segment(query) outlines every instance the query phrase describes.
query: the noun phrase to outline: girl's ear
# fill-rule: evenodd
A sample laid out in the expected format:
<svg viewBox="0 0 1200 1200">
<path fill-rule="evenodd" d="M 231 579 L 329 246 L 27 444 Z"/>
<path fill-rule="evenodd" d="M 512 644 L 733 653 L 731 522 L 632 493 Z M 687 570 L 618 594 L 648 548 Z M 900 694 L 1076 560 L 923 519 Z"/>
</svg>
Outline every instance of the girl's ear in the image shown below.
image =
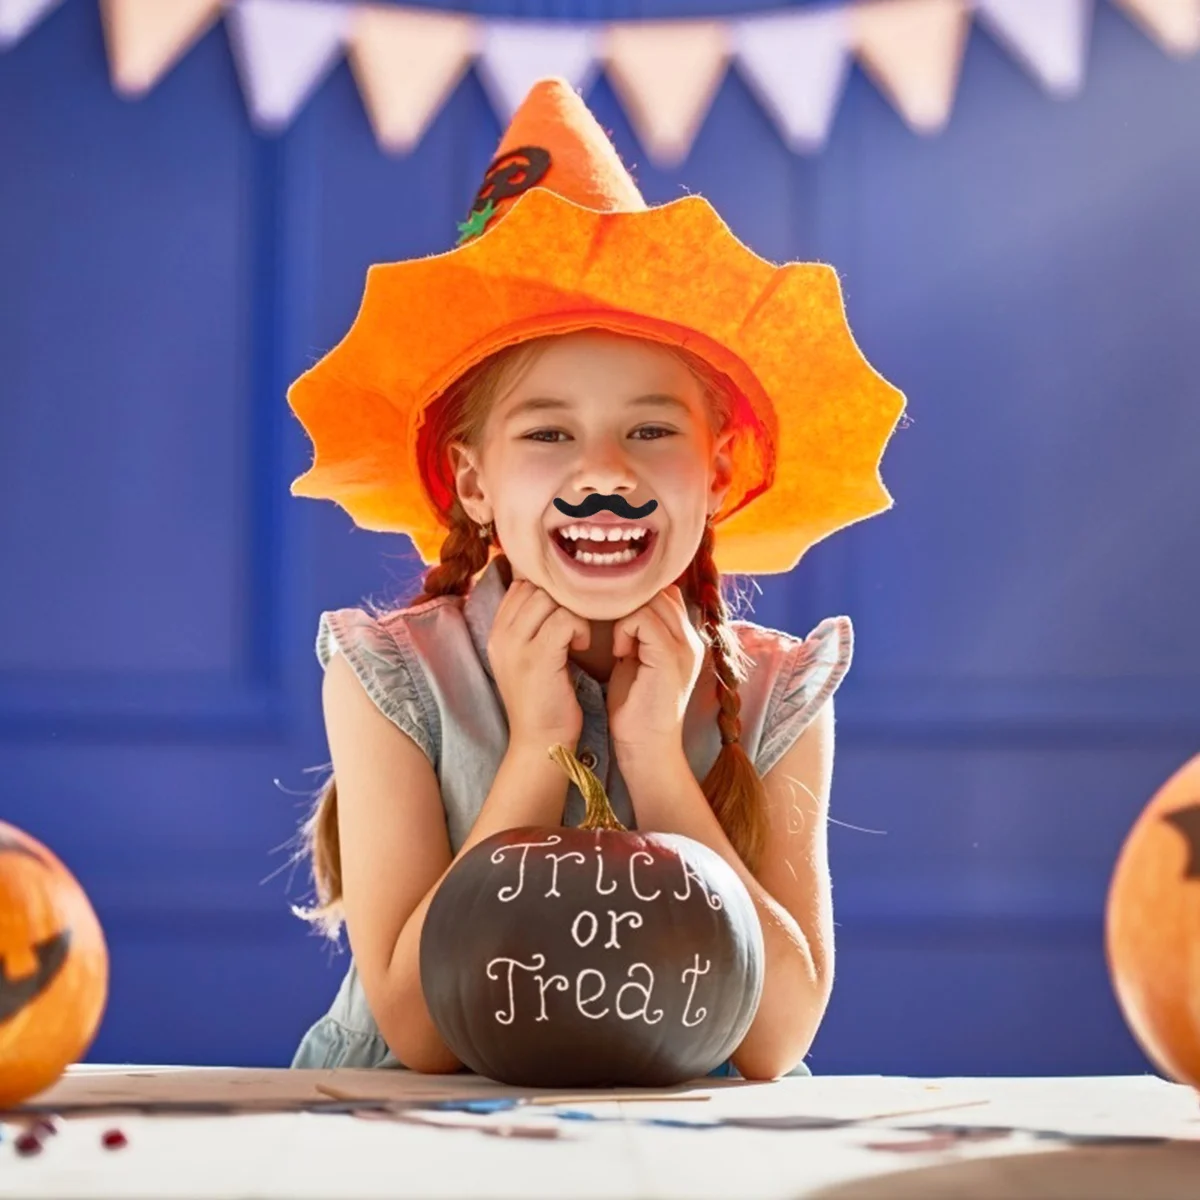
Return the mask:
<svg viewBox="0 0 1200 1200">
<path fill-rule="evenodd" d="M 710 508 L 713 513 L 719 510 L 731 485 L 733 472 L 732 445 L 736 433 L 732 429 L 717 437 L 713 445 L 711 471 L 710 493 L 711 501 Z"/>
<path fill-rule="evenodd" d="M 474 448 L 462 441 L 450 443 L 447 448 L 447 455 L 454 475 L 456 491 L 460 502 L 469 517 L 480 524 L 491 518 L 484 515 L 482 506 L 487 502 L 483 491 L 479 459 Z"/>
</svg>

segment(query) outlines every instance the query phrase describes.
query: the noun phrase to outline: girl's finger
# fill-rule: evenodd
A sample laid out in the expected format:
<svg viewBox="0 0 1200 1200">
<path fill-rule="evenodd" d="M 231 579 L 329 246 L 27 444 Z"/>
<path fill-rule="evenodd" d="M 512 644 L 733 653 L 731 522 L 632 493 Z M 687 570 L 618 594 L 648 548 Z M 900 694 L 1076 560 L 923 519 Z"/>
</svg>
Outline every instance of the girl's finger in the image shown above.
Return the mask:
<svg viewBox="0 0 1200 1200">
<path fill-rule="evenodd" d="M 519 609 L 529 591 L 528 581 L 514 579 L 505 591 L 498 606 L 494 622 L 494 627 L 507 627 L 513 616 Z"/>
<path fill-rule="evenodd" d="M 508 636 L 518 623 L 529 602 L 533 599 L 535 591 L 534 585 L 526 580 L 514 580 L 502 600 L 493 623 L 493 634 Z"/>
<path fill-rule="evenodd" d="M 613 654 L 615 658 L 623 658 L 633 652 L 632 637 L 619 624 L 614 631 L 613 646 Z"/>
<path fill-rule="evenodd" d="M 676 585 L 671 585 L 656 595 L 660 597 L 676 611 L 680 614 L 683 619 L 687 620 L 687 605 L 681 589 Z"/>
<path fill-rule="evenodd" d="M 674 652 L 671 644 L 674 640 L 661 617 L 649 606 L 645 606 L 624 619 L 617 628 L 618 635 L 623 632 L 636 639 L 639 644 L 639 659 L 649 665 L 662 665 L 665 656 Z"/>
<path fill-rule="evenodd" d="M 687 642 L 687 628 L 690 623 L 686 608 L 678 588 L 672 587 L 659 592 L 651 599 L 649 606 L 662 621 L 669 635 L 679 642 Z"/>
<path fill-rule="evenodd" d="M 504 597 L 493 624 L 493 632 L 508 634 L 516 633 L 526 638 L 532 636 L 548 613 L 544 600 L 538 598 L 545 595 L 532 582 L 525 580 L 514 580 Z"/>
<path fill-rule="evenodd" d="M 590 642 L 590 623 L 565 607 L 557 607 L 542 624 L 537 636 L 547 641 L 557 649 L 566 650 L 571 648 L 586 649 Z"/>
<path fill-rule="evenodd" d="M 525 641 L 529 641 L 536 637 L 542 626 L 558 607 L 553 598 L 543 589 L 530 585 L 529 593 L 523 601 L 519 610 L 512 618 L 511 629 L 513 635 Z"/>
</svg>

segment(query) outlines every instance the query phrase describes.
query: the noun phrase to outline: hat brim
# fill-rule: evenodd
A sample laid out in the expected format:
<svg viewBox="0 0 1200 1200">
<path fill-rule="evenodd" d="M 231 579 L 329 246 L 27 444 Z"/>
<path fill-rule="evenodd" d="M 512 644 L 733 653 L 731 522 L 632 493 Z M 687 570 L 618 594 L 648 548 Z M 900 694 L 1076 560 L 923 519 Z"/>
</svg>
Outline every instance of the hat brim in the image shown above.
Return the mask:
<svg viewBox="0 0 1200 1200">
<path fill-rule="evenodd" d="M 460 374 L 503 347 L 543 335 L 595 327 L 629 333 L 690 350 L 730 377 L 746 400 L 739 435 L 733 443 L 734 481 L 715 523 L 714 561 L 721 572 L 765 574 L 788 572 L 811 546 L 836 530 L 892 507 L 878 471 L 883 451 L 905 406 L 904 396 L 871 367 L 852 338 L 835 270 L 822 263 L 771 264 L 740 242 L 706 200 L 696 195 L 638 212 L 599 212 L 573 203 L 546 189 L 534 187 L 480 237 L 442 255 L 370 267 L 359 313 L 343 340 L 291 386 L 287 399 L 315 445 L 313 466 L 292 483 L 292 495 L 335 500 L 365 530 L 408 533 L 425 563 L 437 562 L 447 528 L 420 475 L 417 438 L 427 409 Z"/>
</svg>

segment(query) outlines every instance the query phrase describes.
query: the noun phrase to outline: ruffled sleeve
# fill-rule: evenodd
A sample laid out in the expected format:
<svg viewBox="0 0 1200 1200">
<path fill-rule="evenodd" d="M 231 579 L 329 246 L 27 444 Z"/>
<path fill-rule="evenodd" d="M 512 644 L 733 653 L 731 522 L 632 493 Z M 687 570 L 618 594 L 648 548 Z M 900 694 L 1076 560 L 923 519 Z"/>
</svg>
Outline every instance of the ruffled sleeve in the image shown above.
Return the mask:
<svg viewBox="0 0 1200 1200">
<path fill-rule="evenodd" d="M 384 625 L 362 610 L 350 608 L 322 613 L 316 641 L 316 654 L 324 670 L 335 653 L 342 653 L 378 709 L 417 744 L 436 768 L 440 733 L 437 708 L 402 626 Z"/>
<path fill-rule="evenodd" d="M 853 627 L 849 616 L 837 616 L 824 619 L 804 640 L 797 640 L 785 654 L 768 703 L 755 766 L 761 776 L 765 776 L 788 751 L 839 686 L 849 669 L 853 651 Z"/>
</svg>

